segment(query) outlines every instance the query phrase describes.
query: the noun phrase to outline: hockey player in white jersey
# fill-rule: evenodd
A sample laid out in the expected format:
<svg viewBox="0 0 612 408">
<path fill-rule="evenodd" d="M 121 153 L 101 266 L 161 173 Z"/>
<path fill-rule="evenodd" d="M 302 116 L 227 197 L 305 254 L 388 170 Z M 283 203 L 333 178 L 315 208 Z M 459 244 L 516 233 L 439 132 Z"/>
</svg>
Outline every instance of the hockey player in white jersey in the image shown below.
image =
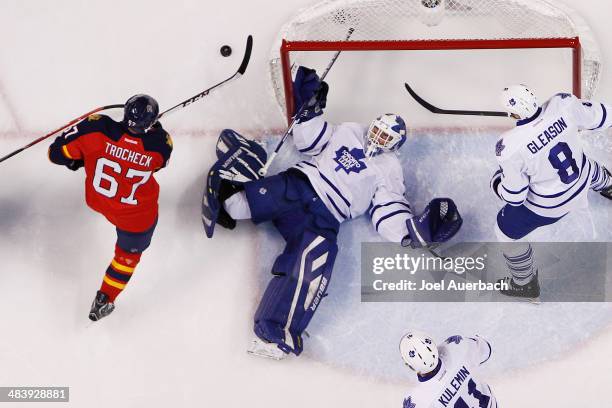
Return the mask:
<svg viewBox="0 0 612 408">
<path fill-rule="evenodd" d="M 525 85 L 515 85 L 504 89 L 501 96 L 503 106 L 517 121 L 517 126 L 503 134 L 496 145 L 496 155 L 499 166 L 491 181 L 492 190 L 506 204 L 497 214 L 496 233 L 500 241 L 527 239 L 529 234 L 538 228 L 555 223 L 572 212 L 588 209 L 587 192 L 591 189 L 612 200 L 612 178 L 609 171 L 602 165 L 585 155 L 578 131 L 603 129 L 612 126 L 612 108 L 605 104 L 581 100 L 570 94 L 563 93 L 557 94 L 540 106 L 535 95 Z M 526 244 L 520 253 L 505 254 L 512 276 L 506 279 L 511 289 L 501 292 L 512 296 L 539 297 L 539 285 L 537 279 L 537 268 L 533 267 L 532 247 Z"/>
<path fill-rule="evenodd" d="M 490 344 L 480 336 L 464 337 L 458 335 L 450 337 L 439 348 L 431 337 L 425 334 L 417 332 L 409 332 L 403 336 L 400 342 L 400 353 L 406 365 L 416 372 L 418 383 L 410 394 L 404 400 L 402 408 L 497 408 L 497 402 L 491 390 L 490 386 L 483 382 L 478 374 L 479 367 L 490 359 L 492 352 Z"/>
<path fill-rule="evenodd" d="M 413 214 L 405 193 L 403 170 L 395 153 L 406 143 L 406 125 L 400 115 L 386 114 L 377 118 L 367 127 L 354 123 L 330 124 L 321 116 L 326 103 L 328 87 L 313 70 L 300 66 L 294 82 L 295 106 L 307 104 L 293 131 L 293 142 L 305 159 L 277 175 L 259 179 L 256 174 L 266 160 L 253 143 L 237 135 L 222 134 L 224 145 L 217 164 L 209 172 L 209 187 L 203 210 L 203 219 L 208 236 L 212 236 L 211 226 L 216 222 L 225 227 L 233 228 L 235 220 L 250 219 L 257 224 L 270 220 L 286 241 L 285 249 L 272 266 L 273 275 L 255 315 L 254 330 L 258 338 L 253 345 L 252 353 L 280 359 L 289 352 L 299 355 L 303 348 L 302 334 L 326 293 L 338 248 L 336 241 L 340 224 L 367 213 L 375 230 L 388 241 L 419 246 L 449 239 L 460 227 L 461 219 L 451 199 L 437 199 L 432 201 L 423 216 L 411 223 Z"/>
</svg>

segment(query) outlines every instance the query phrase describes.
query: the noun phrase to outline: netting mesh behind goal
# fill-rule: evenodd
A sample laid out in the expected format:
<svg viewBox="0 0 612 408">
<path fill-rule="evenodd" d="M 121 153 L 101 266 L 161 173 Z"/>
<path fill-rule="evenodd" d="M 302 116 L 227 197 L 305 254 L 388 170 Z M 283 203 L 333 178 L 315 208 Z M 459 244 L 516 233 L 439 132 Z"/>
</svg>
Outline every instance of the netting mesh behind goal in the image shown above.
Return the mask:
<svg viewBox="0 0 612 408">
<path fill-rule="evenodd" d="M 280 107 L 285 111 L 285 101 L 279 51 L 283 39 L 290 41 L 344 41 L 349 27 L 356 29 L 350 40 L 383 40 L 484 39 L 548 38 L 564 38 L 579 37 L 582 45 L 582 96 L 589 99 L 596 88 L 601 70 L 599 49 L 590 29 L 578 15 L 564 6 L 545 0 L 327 0 L 300 11 L 295 18 L 283 26 L 272 48 L 269 64 L 273 90 Z M 301 52 L 292 52 L 290 60 L 299 62 Z"/>
</svg>

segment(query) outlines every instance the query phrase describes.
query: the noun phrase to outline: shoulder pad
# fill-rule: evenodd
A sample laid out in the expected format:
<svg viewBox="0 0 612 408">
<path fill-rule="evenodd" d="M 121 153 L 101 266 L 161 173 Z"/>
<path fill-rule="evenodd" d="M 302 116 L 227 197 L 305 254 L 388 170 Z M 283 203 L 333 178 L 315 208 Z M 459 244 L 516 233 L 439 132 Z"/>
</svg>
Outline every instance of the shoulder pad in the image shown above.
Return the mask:
<svg viewBox="0 0 612 408">
<path fill-rule="evenodd" d="M 156 123 L 142 138 L 143 143 L 145 150 L 150 151 L 156 152 L 160 153 L 163 157 L 166 162 L 170 156 L 171 152 L 173 148 L 173 142 L 171 137 L 163 128 L 160 123 Z"/>
</svg>

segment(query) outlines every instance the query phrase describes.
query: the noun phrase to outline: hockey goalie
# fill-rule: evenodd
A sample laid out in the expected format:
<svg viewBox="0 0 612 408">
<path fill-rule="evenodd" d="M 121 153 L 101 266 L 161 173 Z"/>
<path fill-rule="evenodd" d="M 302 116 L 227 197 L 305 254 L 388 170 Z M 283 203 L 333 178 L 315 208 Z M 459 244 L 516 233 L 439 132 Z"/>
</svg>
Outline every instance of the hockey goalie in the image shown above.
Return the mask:
<svg viewBox="0 0 612 408">
<path fill-rule="evenodd" d="M 274 176 L 259 178 L 258 173 L 267 160 L 267 153 L 257 142 L 246 139 L 232 130 L 223 130 L 217 145 L 218 162 L 208 172 L 208 183 L 202 206 L 202 216 L 207 235 L 212 238 L 215 223 L 232 230 L 238 220 L 250 219 L 256 224 L 272 222 L 286 242 L 285 250 L 274 260 L 272 276 L 254 317 L 254 330 L 257 337 L 249 351 L 254 354 L 280 359 L 291 352 L 298 356 L 303 350 L 302 335 L 327 292 L 338 248 L 337 239 L 340 225 L 365 213 L 371 218 L 373 228 L 387 241 L 418 247 L 448 240 L 459 230 L 462 220 L 453 201 L 445 198 L 434 199 L 420 215 L 415 218 L 405 194 L 404 172 L 395 153 L 407 142 L 405 121 L 397 114 L 384 114 L 372 121 L 369 127 L 356 123 L 331 124 L 324 120 L 323 115 L 329 88 L 311 68 L 299 67 L 294 83 L 295 107 L 304 105 L 293 132 L 293 142 L 305 160 Z"/>
</svg>

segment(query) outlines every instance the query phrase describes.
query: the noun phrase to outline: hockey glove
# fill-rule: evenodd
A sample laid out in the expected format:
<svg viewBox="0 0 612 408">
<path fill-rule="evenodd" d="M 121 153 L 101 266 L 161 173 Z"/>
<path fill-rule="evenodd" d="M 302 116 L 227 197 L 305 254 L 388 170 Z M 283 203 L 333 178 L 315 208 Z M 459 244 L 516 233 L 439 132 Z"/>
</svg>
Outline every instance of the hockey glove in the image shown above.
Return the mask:
<svg viewBox="0 0 612 408">
<path fill-rule="evenodd" d="M 211 168 L 208 173 L 207 184 L 202 203 L 202 219 L 207 236 L 211 238 L 213 234 L 215 225 L 218 224 L 228 229 L 233 229 L 236 225 L 236 221 L 232 219 L 223 207 L 224 201 L 237 192 L 242 190 L 245 183 L 259 178 L 258 172 L 263 166 L 267 159 L 267 154 L 265 150 L 259 143 L 247 139 L 230 129 L 224 129 L 219 137 L 216 148 L 216 153 L 218 160 Z"/>
<path fill-rule="evenodd" d="M 503 172 L 500 167 L 494 174 L 490 182 L 490 186 L 491 188 L 498 198 L 502 199 L 499 193 L 498 192 L 499 185 L 500 185 L 502 180 Z"/>
<path fill-rule="evenodd" d="M 293 84 L 294 96 L 294 104 L 296 112 L 303 108 L 298 120 L 304 122 L 322 114 L 323 110 L 326 106 L 326 101 L 329 88 L 328 84 L 320 79 L 315 70 L 306 67 L 300 66 L 297 71 L 295 80 Z"/>
<path fill-rule="evenodd" d="M 419 216 L 412 217 L 406 221 L 409 235 L 402 240 L 402 246 L 410 246 L 413 248 L 419 248 L 445 242 L 451 239 L 459 230 L 462 224 L 462 219 L 454 202 L 448 198 L 435 198 L 430 202 Z"/>
</svg>

